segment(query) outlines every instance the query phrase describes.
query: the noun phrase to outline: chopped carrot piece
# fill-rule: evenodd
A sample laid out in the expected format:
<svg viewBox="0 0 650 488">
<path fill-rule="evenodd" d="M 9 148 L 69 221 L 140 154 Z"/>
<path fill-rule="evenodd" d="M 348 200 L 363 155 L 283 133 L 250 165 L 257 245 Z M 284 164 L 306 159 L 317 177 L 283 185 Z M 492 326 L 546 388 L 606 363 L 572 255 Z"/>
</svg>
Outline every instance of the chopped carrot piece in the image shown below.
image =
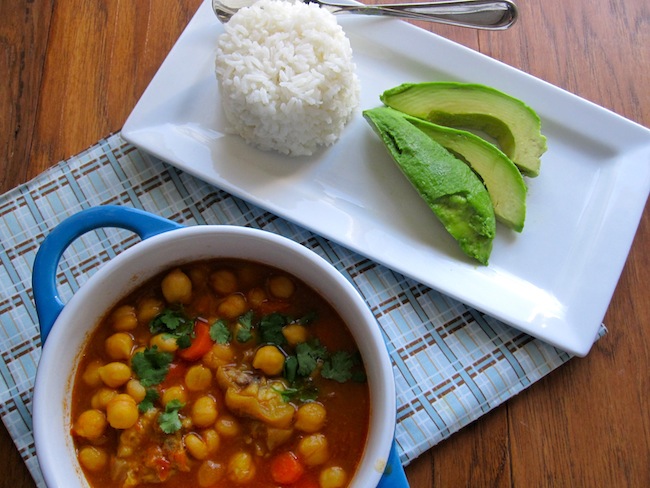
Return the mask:
<svg viewBox="0 0 650 488">
<path fill-rule="evenodd" d="M 277 455 L 273 460 L 271 466 L 271 474 L 274 481 L 283 484 L 289 484 L 297 482 L 301 478 L 304 473 L 304 468 L 297 456 L 292 451 L 287 451 Z"/>
<path fill-rule="evenodd" d="M 210 329 L 207 323 L 201 320 L 196 320 L 194 327 L 194 337 L 192 340 L 191 345 L 187 348 L 178 350 L 178 356 L 187 361 L 196 361 L 210 351 L 214 343 L 210 335 Z"/>
</svg>

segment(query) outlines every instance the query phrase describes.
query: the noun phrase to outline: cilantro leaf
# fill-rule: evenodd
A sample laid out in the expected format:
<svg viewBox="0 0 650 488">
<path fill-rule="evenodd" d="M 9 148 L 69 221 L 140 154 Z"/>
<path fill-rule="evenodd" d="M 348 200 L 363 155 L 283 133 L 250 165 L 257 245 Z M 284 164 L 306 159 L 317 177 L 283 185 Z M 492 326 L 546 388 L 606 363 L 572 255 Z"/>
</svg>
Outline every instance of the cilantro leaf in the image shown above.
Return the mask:
<svg viewBox="0 0 650 488">
<path fill-rule="evenodd" d="M 307 343 L 301 343 L 296 346 L 296 356 L 298 365 L 297 372 L 298 375 L 304 377 L 309 376 L 316 368 L 318 364 L 317 361 L 318 357 L 313 354 L 313 348 Z"/>
<path fill-rule="evenodd" d="M 157 390 L 152 388 L 148 388 L 145 392 L 145 396 L 143 400 L 138 404 L 138 410 L 142 413 L 154 408 L 154 403 L 159 399 L 159 394 Z"/>
<path fill-rule="evenodd" d="M 301 343 L 296 346 L 296 356 L 298 365 L 297 370 L 297 375 L 303 377 L 307 377 L 315 371 L 321 361 L 327 358 L 327 351 L 325 347 L 321 345 L 318 340 L 313 340 L 306 343 Z"/>
<path fill-rule="evenodd" d="M 182 349 L 188 348 L 191 344 L 191 340 L 194 333 L 194 320 L 187 316 L 182 309 L 165 309 L 150 322 L 149 327 L 152 334 L 156 334 L 163 333 L 168 334 L 175 338 L 178 346 Z"/>
<path fill-rule="evenodd" d="M 284 371 L 284 376 L 291 384 L 295 382 L 297 377 L 298 363 L 297 356 L 292 355 L 285 358 Z"/>
<path fill-rule="evenodd" d="M 157 347 L 153 346 L 135 354 L 132 359 L 132 369 L 142 384 L 145 388 L 159 384 L 165 379 L 171 362 L 173 358 L 173 353 L 158 351 Z"/>
<path fill-rule="evenodd" d="M 249 310 L 248 312 L 238 318 L 237 324 L 236 328 L 237 328 L 236 338 L 239 343 L 245 343 L 253 337 L 252 331 L 253 325 L 252 321 L 253 317 L 253 312 Z"/>
<path fill-rule="evenodd" d="M 352 373 L 352 378 L 351 376 L 352 381 L 353 381 L 357 383 L 365 383 L 367 380 L 367 376 L 364 371 L 358 370 L 354 370 Z"/>
<path fill-rule="evenodd" d="M 253 311 L 249 310 L 238 318 L 238 322 L 250 328 L 252 328 L 253 315 Z"/>
<path fill-rule="evenodd" d="M 278 345 L 282 345 L 286 343 L 286 339 L 282 333 L 282 328 L 289 323 L 290 319 L 286 315 L 275 312 L 262 317 L 259 324 L 262 343 L 269 343 Z"/>
<path fill-rule="evenodd" d="M 190 347 L 192 343 L 192 338 L 193 334 L 184 334 L 186 335 L 181 335 L 176 337 L 176 344 L 178 345 L 179 349 L 186 349 Z"/>
<path fill-rule="evenodd" d="M 252 333 L 250 329 L 244 326 L 241 325 L 243 324 L 238 324 L 239 326 L 238 328 L 236 337 L 238 342 L 243 343 L 247 342 L 248 341 L 252 338 Z"/>
<path fill-rule="evenodd" d="M 316 311 L 313 311 L 309 312 L 295 322 L 304 325 L 309 325 L 316 321 L 318 319 L 318 315 Z"/>
<path fill-rule="evenodd" d="M 210 330 L 210 336 L 212 340 L 219 344 L 225 344 L 229 342 L 231 338 L 231 334 L 226 321 L 221 318 L 211 325 Z"/>
<path fill-rule="evenodd" d="M 176 432 L 181 429 L 181 423 L 179 415 L 179 411 L 184 405 L 179 399 L 173 399 L 165 407 L 165 411 L 160 414 L 158 418 L 158 422 L 161 430 L 167 434 L 171 434 Z"/>
<path fill-rule="evenodd" d="M 150 331 L 154 334 L 164 332 L 180 334 L 182 335 L 193 329 L 193 320 L 192 320 L 184 314 L 182 310 L 166 309 L 152 319 L 149 325 Z"/>
<path fill-rule="evenodd" d="M 348 353 L 344 351 L 336 351 L 328 360 L 324 362 L 321 374 L 324 378 L 331 379 L 341 383 L 348 381 L 352 378 L 352 370 L 354 363 L 352 356 Z"/>
<path fill-rule="evenodd" d="M 352 381 L 359 383 L 365 383 L 367 380 L 367 376 L 365 371 L 363 367 L 363 363 L 361 355 L 358 349 L 352 356 L 353 365 L 352 376 Z"/>
<path fill-rule="evenodd" d="M 313 401 L 318 398 L 318 390 L 313 384 L 309 383 L 309 384 L 302 385 L 281 390 L 279 392 L 282 398 L 285 402 L 298 401 L 304 403 L 304 402 Z"/>
</svg>

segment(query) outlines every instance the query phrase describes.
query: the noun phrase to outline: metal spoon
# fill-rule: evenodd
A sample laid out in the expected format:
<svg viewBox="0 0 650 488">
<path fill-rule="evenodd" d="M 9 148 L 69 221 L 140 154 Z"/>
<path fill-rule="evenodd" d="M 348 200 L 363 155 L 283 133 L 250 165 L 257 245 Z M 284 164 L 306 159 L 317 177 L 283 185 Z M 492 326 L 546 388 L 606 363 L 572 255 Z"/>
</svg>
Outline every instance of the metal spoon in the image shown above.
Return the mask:
<svg viewBox="0 0 650 488">
<path fill-rule="evenodd" d="M 302 0 L 306 3 L 315 3 L 335 13 L 352 13 L 368 15 L 389 16 L 461 26 L 487 30 L 503 30 L 508 28 L 516 21 L 518 14 L 516 5 L 508 0 L 452 0 L 435 2 L 370 5 L 339 4 L 326 2 L 321 0 Z M 212 6 L 215 13 L 221 22 L 226 23 L 239 9 L 254 4 L 256 0 L 212 0 Z"/>
</svg>

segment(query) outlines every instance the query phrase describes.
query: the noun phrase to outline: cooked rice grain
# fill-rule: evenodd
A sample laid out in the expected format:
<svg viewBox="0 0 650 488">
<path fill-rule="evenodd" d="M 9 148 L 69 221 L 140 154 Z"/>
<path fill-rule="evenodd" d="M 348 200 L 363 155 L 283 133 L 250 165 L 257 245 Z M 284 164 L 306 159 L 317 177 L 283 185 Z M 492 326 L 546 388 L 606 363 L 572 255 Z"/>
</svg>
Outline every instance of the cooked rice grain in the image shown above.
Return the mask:
<svg viewBox="0 0 650 488">
<path fill-rule="evenodd" d="M 320 147 L 333 144 L 340 136 L 359 104 L 359 82 L 355 72 L 350 43 L 332 13 L 313 4 L 280 0 L 261 0 L 237 12 L 225 26 L 225 32 L 219 37 L 216 60 L 216 73 L 220 89 L 222 107 L 229 125 L 228 131 L 241 136 L 249 143 L 264 150 L 274 150 L 293 156 L 310 155 Z"/>
</svg>

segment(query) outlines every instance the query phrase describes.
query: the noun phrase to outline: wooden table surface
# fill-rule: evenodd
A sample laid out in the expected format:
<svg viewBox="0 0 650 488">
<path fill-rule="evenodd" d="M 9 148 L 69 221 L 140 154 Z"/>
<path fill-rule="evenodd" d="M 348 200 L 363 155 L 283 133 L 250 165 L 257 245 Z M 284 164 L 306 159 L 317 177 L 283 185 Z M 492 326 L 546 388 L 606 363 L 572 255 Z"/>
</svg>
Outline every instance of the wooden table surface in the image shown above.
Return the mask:
<svg viewBox="0 0 650 488">
<path fill-rule="evenodd" d="M 647 208 L 605 319 L 609 332 L 585 358 L 574 359 L 533 386 L 421 456 L 406 469 L 412 487 L 643 487 L 650 486 L 650 303 L 647 287 L 650 280 L 650 213 Z M 87 148 L 101 138 L 119 130 L 178 36 L 202 0 L 1 0 L 0 9 L 0 191 L 6 191 L 34 177 L 52 165 Z M 650 126 L 650 3 L 646 0 L 519 0 L 520 19 L 512 29 L 502 32 L 483 32 L 447 26 L 424 26 L 434 31 L 603 106 L 642 125 Z M 0 485 L 14 488 L 35 486 L 4 426 L 0 430 Z"/>
</svg>

